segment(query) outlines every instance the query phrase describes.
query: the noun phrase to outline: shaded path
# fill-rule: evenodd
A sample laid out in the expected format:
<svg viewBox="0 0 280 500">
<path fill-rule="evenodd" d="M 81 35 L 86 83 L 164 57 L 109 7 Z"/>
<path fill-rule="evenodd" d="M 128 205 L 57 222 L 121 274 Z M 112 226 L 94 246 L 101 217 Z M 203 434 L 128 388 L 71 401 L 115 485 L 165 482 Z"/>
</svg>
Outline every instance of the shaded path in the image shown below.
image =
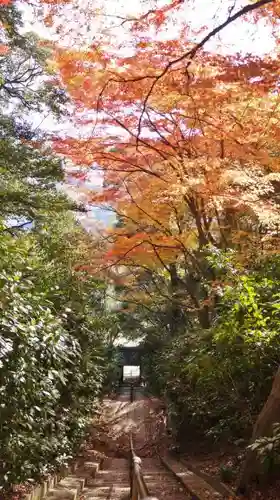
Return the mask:
<svg viewBox="0 0 280 500">
<path fill-rule="evenodd" d="M 133 432 L 135 452 L 141 457 L 142 456 L 154 454 L 157 447 L 163 444 L 164 430 L 162 403 L 157 398 L 150 398 L 143 395 L 143 391 L 138 391 L 136 397 L 136 401 L 130 403 L 130 391 L 122 387 L 122 392 L 116 400 L 108 399 L 104 400 L 101 410 L 101 416 L 97 424 L 101 431 L 96 437 L 104 443 L 107 443 L 110 450 L 115 447 L 116 452 L 122 448 L 125 454 L 129 452 L 129 433 Z"/>
<path fill-rule="evenodd" d="M 144 396 L 142 390 L 137 390 L 135 395 L 136 399 L 134 402 L 130 403 L 130 392 L 123 388 L 121 393 L 116 400 L 105 400 L 102 409 L 102 414 L 99 424 L 103 426 L 103 440 L 105 433 L 111 447 L 114 440 L 117 450 L 120 445 L 125 452 L 129 452 L 128 441 L 129 443 L 129 433 L 133 432 L 135 453 L 142 458 L 142 465 L 143 475 L 151 495 L 156 497 L 160 500 L 164 499 L 185 500 L 191 498 L 182 485 L 178 481 L 162 463 L 159 458 L 155 456 L 157 448 L 164 440 L 164 431 L 162 403 L 157 399 Z M 87 497 L 88 500 L 92 500 L 91 498 Z"/>
</svg>

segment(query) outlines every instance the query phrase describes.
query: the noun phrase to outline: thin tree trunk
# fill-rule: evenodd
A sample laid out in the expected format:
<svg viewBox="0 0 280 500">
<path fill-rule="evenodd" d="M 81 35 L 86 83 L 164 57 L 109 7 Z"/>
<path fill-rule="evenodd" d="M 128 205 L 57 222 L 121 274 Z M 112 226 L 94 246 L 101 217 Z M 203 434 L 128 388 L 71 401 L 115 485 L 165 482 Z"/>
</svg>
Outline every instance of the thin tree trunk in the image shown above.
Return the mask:
<svg viewBox="0 0 280 500">
<path fill-rule="evenodd" d="M 271 435 L 273 424 L 280 422 L 280 367 L 279 367 L 274 379 L 271 391 L 267 400 L 258 417 L 254 427 L 251 441 L 252 443 L 258 438 Z M 239 493 L 245 493 L 251 481 L 258 476 L 259 463 L 256 451 L 249 450 L 246 457 L 238 489 Z"/>
<path fill-rule="evenodd" d="M 199 322 L 202 328 L 207 329 L 209 329 L 211 325 L 210 318 L 209 306 L 205 306 L 198 312 L 198 316 Z"/>
</svg>

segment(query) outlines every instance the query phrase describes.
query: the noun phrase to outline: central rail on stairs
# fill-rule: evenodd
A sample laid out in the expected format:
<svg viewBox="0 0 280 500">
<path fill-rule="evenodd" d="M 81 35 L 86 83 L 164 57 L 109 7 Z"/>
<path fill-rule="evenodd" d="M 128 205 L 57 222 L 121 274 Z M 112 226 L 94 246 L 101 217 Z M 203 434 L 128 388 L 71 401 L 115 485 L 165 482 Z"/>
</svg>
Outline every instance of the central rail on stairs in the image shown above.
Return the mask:
<svg viewBox="0 0 280 500">
<path fill-rule="evenodd" d="M 157 498 L 149 496 L 149 492 L 143 476 L 141 465 L 141 458 L 137 456 L 134 449 L 132 432 L 130 435 L 130 442 L 131 464 L 131 483 L 130 500 L 158 500 Z M 130 397 L 132 403 L 134 400 L 134 388 L 131 383 L 131 388 Z"/>
<path fill-rule="evenodd" d="M 157 498 L 149 496 L 149 492 L 144 479 L 141 468 L 141 458 L 137 456 L 134 450 L 132 434 L 130 436 L 131 463 L 131 487 L 130 500 L 158 500 Z"/>
<path fill-rule="evenodd" d="M 131 464 L 130 475 L 130 500 L 158 500 L 157 498 L 149 496 L 149 491 L 145 482 L 141 466 L 142 465 L 141 458 L 137 456 L 134 449 L 132 433 L 131 432 L 129 437 L 130 443 Z M 134 391 L 135 389 L 133 384 L 131 384 L 130 389 L 130 400 L 132 404 L 134 400 Z"/>
</svg>

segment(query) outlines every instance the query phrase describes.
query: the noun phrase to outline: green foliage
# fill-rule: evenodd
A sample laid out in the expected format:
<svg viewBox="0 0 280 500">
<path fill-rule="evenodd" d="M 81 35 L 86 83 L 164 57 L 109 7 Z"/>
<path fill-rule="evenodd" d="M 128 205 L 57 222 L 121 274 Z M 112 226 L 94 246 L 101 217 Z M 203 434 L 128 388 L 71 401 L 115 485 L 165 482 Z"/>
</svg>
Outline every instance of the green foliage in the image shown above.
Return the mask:
<svg viewBox="0 0 280 500">
<path fill-rule="evenodd" d="M 91 261 L 94 251 L 94 242 L 68 211 L 81 209 L 56 188 L 65 179 L 60 159 L 54 156 L 48 146 L 48 136 L 28 125 L 28 113 L 49 113 L 58 117 L 67 113 L 67 97 L 56 81 L 48 75 L 47 60 L 50 53 L 34 34 L 20 35 L 21 16 L 14 5 L 1 7 L 0 19 L 6 28 L 1 32 L 1 43 L 9 49 L 0 54 L 0 207 L 0 463 L 0 489 L 7 489 L 30 478 L 34 479 L 51 472 L 68 461 L 83 438 L 90 418 L 98 408 L 98 401 L 109 380 L 109 370 L 113 372 L 115 363 L 113 350 L 108 347 L 116 330 L 116 319 L 104 310 L 105 284 L 92 278 L 86 271 L 79 271 L 82 263 L 84 270 Z"/>
<path fill-rule="evenodd" d="M 33 147 L 32 143 L 28 144 L 20 142 L 20 136 L 27 133 L 28 128 L 21 125 L 9 118 L 0 116 L 0 152 L 1 156 L 0 167 L 1 188 L 0 189 L 0 214 L 3 218 L 12 217 L 25 217 L 31 221 L 45 216 L 48 211 L 54 213 L 70 208 L 75 208 L 74 203 L 70 203 L 63 194 L 58 193 L 55 189 L 55 182 L 61 182 L 63 178 L 63 172 L 61 166 L 60 161 L 52 155 L 50 151 L 46 148 L 39 150 Z"/>
<path fill-rule="evenodd" d="M 0 275 L 1 289 L 1 402 L 1 462 L 0 471 L 4 481 L 3 486 L 34 476 L 53 456 L 61 460 L 61 452 L 65 453 L 65 445 L 69 452 L 67 433 L 70 429 L 67 420 L 67 409 L 61 403 L 61 395 L 75 363 L 79 361 L 79 346 L 64 328 L 61 320 L 55 317 L 48 302 L 42 294 L 35 291 L 32 281 L 25 279 L 21 273 L 9 274 L 3 271 Z M 61 425 L 54 423 L 60 409 Z M 56 425 L 60 426 L 59 435 L 55 430 Z"/>
<path fill-rule="evenodd" d="M 278 256 L 267 259 L 250 271 L 233 266 L 233 254 L 228 261 L 228 255 L 218 259 L 220 276 L 219 284 L 215 284 L 219 296 L 211 329 L 203 330 L 194 323 L 190 330 L 160 344 L 158 340 L 154 340 L 153 346 L 147 342 L 147 349 L 151 353 L 149 363 L 147 358 L 146 372 L 152 388 L 167 399 L 178 436 L 186 435 L 186 428 L 215 440 L 223 438 L 232 440 L 249 435 L 252 425 L 270 390 L 272 379 L 278 367 L 280 352 L 279 332 L 280 322 L 279 292 L 280 278 L 280 260 Z"/>
<path fill-rule="evenodd" d="M 67 108 L 67 104 L 69 100 L 65 92 L 59 85 L 58 80 L 54 78 L 48 67 L 48 61 L 52 52 L 50 47 L 46 43 L 42 43 L 39 37 L 34 33 L 26 33 L 23 35 L 19 32 L 22 25 L 22 16 L 14 3 L 6 6 L 1 6 L 0 20 L 4 29 L 1 30 L 0 39 L 1 45 L 7 47 L 7 51 L 0 54 L 0 104 L 3 109 L 7 109 L 7 102 L 21 115 L 25 110 L 39 112 L 50 111 L 57 117 L 68 114 Z"/>
<path fill-rule="evenodd" d="M 279 467 L 280 461 L 280 423 L 274 423 L 271 436 L 265 436 L 257 439 L 247 448 L 253 451 L 256 451 L 262 465 L 263 469 L 265 473 L 269 471 L 275 470 L 276 467 Z"/>
<path fill-rule="evenodd" d="M 98 399 L 103 389 L 103 383 L 113 365 L 112 356 L 108 354 L 107 333 L 111 328 L 110 317 L 103 312 L 104 285 L 74 270 L 82 253 L 85 260 L 87 244 L 89 259 L 91 250 L 89 238 L 67 213 L 62 217 L 52 219 L 49 225 L 39 226 L 34 230 L 15 238 L 7 233 L 2 234 L 0 241 L 0 387 L 1 399 L 0 426 L 1 457 L 0 462 L 0 487 L 5 488 L 31 477 L 35 478 L 53 470 L 69 459 L 84 434 L 89 417 L 98 408 Z"/>
<path fill-rule="evenodd" d="M 50 50 L 41 44 L 37 35 L 30 33 L 22 35 L 20 31 L 22 24 L 21 15 L 14 4 L 1 7 L 0 20 L 4 24 L 0 36 L 1 45 L 6 47 L 7 51 L 0 54 L 0 178 L 1 182 L 0 193 L 0 216 L 5 222 L 11 218 L 22 222 L 26 220 L 31 222 L 66 209 L 78 209 L 77 206 L 56 190 L 57 184 L 63 181 L 64 175 L 60 159 L 54 156 L 48 144 L 47 134 L 40 131 L 38 126 L 34 130 L 30 124 L 39 113 L 39 121 L 44 122 L 44 117 L 52 115 L 58 117 L 67 112 L 66 106 L 67 97 L 56 81 L 49 75 L 47 62 L 50 55 Z"/>
</svg>

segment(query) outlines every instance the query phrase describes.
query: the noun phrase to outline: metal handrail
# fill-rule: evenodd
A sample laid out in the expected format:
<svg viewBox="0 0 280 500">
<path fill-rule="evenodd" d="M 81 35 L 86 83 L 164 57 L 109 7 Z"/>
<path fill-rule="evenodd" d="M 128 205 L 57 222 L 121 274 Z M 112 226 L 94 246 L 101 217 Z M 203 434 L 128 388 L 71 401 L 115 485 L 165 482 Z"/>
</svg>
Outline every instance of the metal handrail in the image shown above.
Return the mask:
<svg viewBox="0 0 280 500">
<path fill-rule="evenodd" d="M 142 462 L 140 457 L 137 456 L 134 450 L 133 443 L 132 435 L 130 435 L 131 459 L 131 487 L 130 500 L 159 500 L 155 497 L 149 496 L 149 492 L 142 473 L 141 466 Z"/>
<path fill-rule="evenodd" d="M 137 456 L 133 448 L 133 442 L 132 435 L 130 435 L 131 460 L 131 500 L 140 500 L 149 498 L 149 494 L 148 489 L 145 483 L 141 469 L 141 458 Z"/>
<path fill-rule="evenodd" d="M 132 432 L 130 435 L 130 440 L 131 462 L 131 485 L 130 500 L 158 500 L 157 498 L 149 496 L 149 492 L 143 476 L 142 469 L 141 467 L 142 463 L 141 458 L 137 456 L 134 449 Z M 132 403 L 134 399 L 134 394 L 133 385 L 131 385 L 131 390 L 130 397 Z"/>
</svg>

